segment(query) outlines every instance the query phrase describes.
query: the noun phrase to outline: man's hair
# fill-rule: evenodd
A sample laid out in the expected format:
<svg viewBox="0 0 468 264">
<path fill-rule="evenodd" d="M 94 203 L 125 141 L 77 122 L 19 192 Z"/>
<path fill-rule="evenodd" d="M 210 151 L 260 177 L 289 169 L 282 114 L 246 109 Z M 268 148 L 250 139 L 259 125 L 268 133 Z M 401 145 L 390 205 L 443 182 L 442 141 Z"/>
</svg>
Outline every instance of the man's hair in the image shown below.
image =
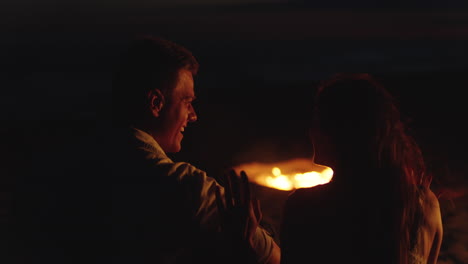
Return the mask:
<svg viewBox="0 0 468 264">
<path fill-rule="evenodd" d="M 188 69 L 193 75 L 197 74 L 199 65 L 197 61 L 190 51 L 181 45 L 160 37 L 146 35 L 138 37 L 131 42 L 129 48 L 121 54 L 114 70 L 112 82 L 113 96 L 113 122 L 121 124 L 128 125 L 142 117 L 144 110 L 148 105 L 147 96 L 148 92 L 154 89 L 159 89 L 166 98 L 175 86 L 178 80 L 178 74 L 181 69 Z"/>
</svg>

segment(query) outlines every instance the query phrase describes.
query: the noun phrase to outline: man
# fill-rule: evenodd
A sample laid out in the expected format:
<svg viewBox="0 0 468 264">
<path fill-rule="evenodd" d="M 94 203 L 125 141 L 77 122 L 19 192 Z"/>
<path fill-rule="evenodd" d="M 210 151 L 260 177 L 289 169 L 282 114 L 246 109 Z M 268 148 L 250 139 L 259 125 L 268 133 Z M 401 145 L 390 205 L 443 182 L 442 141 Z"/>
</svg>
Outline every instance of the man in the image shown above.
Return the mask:
<svg viewBox="0 0 468 264">
<path fill-rule="evenodd" d="M 146 36 L 136 40 L 122 57 L 115 75 L 113 89 L 113 118 L 115 131 L 113 169 L 113 202 L 112 221 L 115 257 L 114 262 L 131 263 L 225 263 L 234 260 L 244 263 L 241 252 L 235 252 L 232 241 L 222 231 L 223 226 L 218 210 L 216 197 L 222 197 L 225 189 L 203 171 L 185 162 L 173 162 L 166 154 L 180 151 L 184 131 L 188 124 L 197 120 L 197 116 L 192 104 L 195 97 L 193 76 L 198 72 L 198 62 L 186 48 L 167 40 L 150 36 Z M 273 239 L 260 227 L 256 227 L 247 246 L 253 250 L 257 263 L 279 263 L 280 251 Z"/>
</svg>

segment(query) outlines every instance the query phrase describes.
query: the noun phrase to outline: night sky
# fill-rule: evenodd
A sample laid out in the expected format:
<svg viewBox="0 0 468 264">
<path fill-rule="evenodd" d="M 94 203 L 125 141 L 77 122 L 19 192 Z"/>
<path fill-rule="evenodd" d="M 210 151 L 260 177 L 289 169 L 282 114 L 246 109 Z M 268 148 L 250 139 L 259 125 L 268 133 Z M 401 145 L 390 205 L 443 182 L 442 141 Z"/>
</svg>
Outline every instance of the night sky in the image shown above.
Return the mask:
<svg viewBox="0 0 468 264">
<path fill-rule="evenodd" d="M 165 37 L 183 45 L 193 52 L 200 63 L 200 72 L 195 78 L 197 122 L 186 129 L 182 152 L 171 156 L 176 160 L 188 161 L 217 177 L 227 167 L 244 162 L 256 161 L 271 162 L 311 154 L 307 134 L 307 121 L 312 95 L 318 81 L 340 71 L 367 72 L 376 75 L 396 97 L 435 174 L 435 187 L 467 186 L 467 127 L 468 102 L 465 95 L 468 84 L 468 6 L 467 1 L 407 1 L 403 4 L 393 1 L 342 1 L 335 0 L 312 4 L 306 1 L 261 0 L 187 1 L 115 1 L 22 1 L 3 1 L 0 11 L 0 59 L 0 108 L 2 156 L 7 183 L 32 180 L 35 184 L 45 184 L 52 174 L 71 186 L 82 177 L 76 170 L 80 163 L 92 159 L 93 145 L 102 143 L 106 138 L 104 131 L 110 124 L 111 69 L 119 53 L 135 34 L 152 34 Z M 88 177 L 96 179 L 100 175 L 90 169 Z"/>
</svg>

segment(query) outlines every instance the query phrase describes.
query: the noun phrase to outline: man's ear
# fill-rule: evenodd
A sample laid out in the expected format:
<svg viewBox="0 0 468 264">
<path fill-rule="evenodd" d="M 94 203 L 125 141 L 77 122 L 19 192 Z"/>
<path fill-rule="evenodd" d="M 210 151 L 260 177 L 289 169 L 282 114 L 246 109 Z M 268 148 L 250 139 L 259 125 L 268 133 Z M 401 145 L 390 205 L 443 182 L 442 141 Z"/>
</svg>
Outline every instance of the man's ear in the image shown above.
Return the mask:
<svg viewBox="0 0 468 264">
<path fill-rule="evenodd" d="M 164 97 L 162 93 L 159 89 L 153 89 L 149 91 L 147 96 L 148 96 L 150 110 L 153 116 L 155 117 L 159 117 L 161 109 L 163 108 L 164 104 Z"/>
</svg>

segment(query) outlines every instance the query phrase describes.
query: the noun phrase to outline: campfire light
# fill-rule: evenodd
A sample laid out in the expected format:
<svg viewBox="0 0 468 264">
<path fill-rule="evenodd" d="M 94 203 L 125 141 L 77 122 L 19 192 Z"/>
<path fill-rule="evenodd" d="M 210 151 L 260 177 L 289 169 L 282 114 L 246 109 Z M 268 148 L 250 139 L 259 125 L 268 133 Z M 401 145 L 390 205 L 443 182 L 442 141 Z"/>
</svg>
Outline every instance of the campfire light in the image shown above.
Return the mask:
<svg viewBox="0 0 468 264">
<path fill-rule="evenodd" d="M 304 173 L 297 173 L 293 175 L 284 175 L 278 167 L 274 167 L 272 170 L 272 176 L 266 176 L 265 180 L 266 186 L 282 190 L 290 190 L 300 188 L 305 188 L 327 183 L 330 181 L 333 175 L 333 171 L 331 168 L 327 168 L 320 172 L 313 171 Z"/>
<path fill-rule="evenodd" d="M 329 167 L 316 164 L 307 159 L 295 159 L 275 164 L 269 164 L 253 163 L 241 165 L 236 168 L 239 170 L 244 170 L 248 174 L 251 181 L 263 186 L 287 191 L 299 188 L 306 188 L 328 183 L 333 178 L 333 170 Z"/>
</svg>

